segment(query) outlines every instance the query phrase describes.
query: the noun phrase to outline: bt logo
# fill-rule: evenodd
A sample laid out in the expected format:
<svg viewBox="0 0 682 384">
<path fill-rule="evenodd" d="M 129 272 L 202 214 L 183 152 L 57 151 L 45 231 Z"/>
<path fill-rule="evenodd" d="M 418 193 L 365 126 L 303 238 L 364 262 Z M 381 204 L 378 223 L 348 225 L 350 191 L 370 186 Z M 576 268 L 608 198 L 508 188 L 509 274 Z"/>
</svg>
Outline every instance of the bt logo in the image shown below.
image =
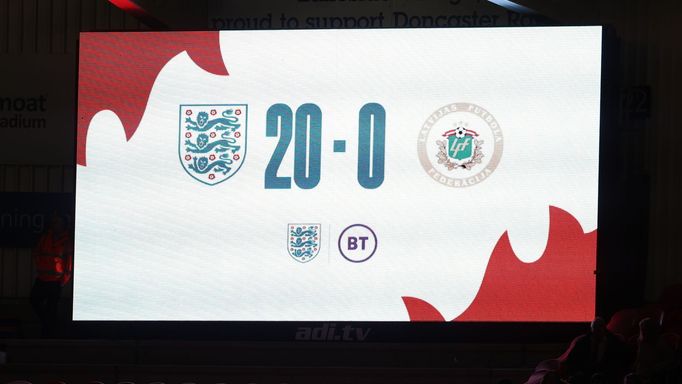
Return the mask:
<svg viewBox="0 0 682 384">
<path fill-rule="evenodd" d="M 375 253 L 378 245 L 377 236 L 371 228 L 363 224 L 353 224 L 344 229 L 338 239 L 338 247 L 340 254 L 347 260 L 356 263 L 364 262 L 371 258 Z"/>
</svg>

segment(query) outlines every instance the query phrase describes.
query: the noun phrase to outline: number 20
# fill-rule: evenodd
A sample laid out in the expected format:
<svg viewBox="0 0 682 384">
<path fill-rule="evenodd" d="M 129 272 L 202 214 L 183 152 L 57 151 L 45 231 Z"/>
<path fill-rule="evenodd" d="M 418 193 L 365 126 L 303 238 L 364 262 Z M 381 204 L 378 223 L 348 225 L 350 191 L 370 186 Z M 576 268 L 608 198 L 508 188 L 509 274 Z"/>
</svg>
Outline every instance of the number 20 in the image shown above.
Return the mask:
<svg viewBox="0 0 682 384">
<path fill-rule="evenodd" d="M 300 105 L 296 112 L 295 127 L 294 170 L 294 180 L 297 186 L 302 189 L 310 189 L 316 187 L 320 180 L 321 152 L 321 123 L 322 115 L 318 106 L 311 103 Z M 266 137 L 279 137 L 279 140 L 265 171 L 265 189 L 291 189 L 291 177 L 276 176 L 292 137 L 293 114 L 288 105 L 279 103 L 273 105 L 267 110 L 266 121 Z M 308 148 L 308 132 L 310 132 L 310 148 Z"/>
</svg>

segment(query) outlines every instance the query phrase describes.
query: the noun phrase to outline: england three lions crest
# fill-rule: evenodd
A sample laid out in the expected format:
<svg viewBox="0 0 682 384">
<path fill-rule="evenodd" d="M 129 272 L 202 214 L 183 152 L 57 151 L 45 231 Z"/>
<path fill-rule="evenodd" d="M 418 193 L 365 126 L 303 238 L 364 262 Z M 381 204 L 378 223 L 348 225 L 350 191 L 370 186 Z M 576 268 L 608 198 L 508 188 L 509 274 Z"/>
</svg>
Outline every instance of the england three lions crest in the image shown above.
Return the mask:
<svg viewBox="0 0 682 384">
<path fill-rule="evenodd" d="M 208 185 L 215 185 L 232 177 L 240 168 L 243 163 L 246 153 L 247 119 L 247 104 L 194 105 L 180 105 L 179 130 L 179 153 L 182 166 L 189 175 L 196 180 Z"/>
<path fill-rule="evenodd" d="M 321 235 L 321 224 L 288 224 L 287 229 L 287 247 L 289 254 L 293 259 L 302 263 L 310 261 L 318 255 L 320 249 Z"/>
</svg>

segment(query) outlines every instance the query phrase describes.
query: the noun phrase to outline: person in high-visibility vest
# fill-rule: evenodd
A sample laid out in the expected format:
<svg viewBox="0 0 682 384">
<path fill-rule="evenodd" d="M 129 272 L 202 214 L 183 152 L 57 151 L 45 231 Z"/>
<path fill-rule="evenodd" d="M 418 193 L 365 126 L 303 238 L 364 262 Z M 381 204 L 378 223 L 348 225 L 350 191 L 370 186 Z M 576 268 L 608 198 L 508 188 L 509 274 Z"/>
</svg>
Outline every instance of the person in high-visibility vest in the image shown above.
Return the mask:
<svg viewBox="0 0 682 384">
<path fill-rule="evenodd" d="M 66 285 L 71 279 L 73 267 L 73 241 L 68 229 L 67 221 L 65 215 L 55 214 L 46 233 L 42 235 L 37 245 L 33 250 L 32 255 L 37 274 L 31 293 L 31 303 L 42 324 L 42 333 L 44 337 L 54 336 L 58 325 L 58 304 L 61 294 L 62 287 Z"/>
</svg>

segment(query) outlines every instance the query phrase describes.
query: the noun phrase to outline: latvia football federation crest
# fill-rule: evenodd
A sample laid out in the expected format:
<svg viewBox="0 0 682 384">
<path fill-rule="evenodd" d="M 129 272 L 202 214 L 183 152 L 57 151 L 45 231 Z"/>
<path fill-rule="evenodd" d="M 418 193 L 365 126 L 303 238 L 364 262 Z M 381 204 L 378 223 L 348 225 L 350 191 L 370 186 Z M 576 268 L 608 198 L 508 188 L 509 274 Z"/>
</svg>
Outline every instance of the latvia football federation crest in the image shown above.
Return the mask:
<svg viewBox="0 0 682 384">
<path fill-rule="evenodd" d="M 320 250 L 321 236 L 321 224 L 288 224 L 287 229 L 287 248 L 290 255 L 293 259 L 302 263 L 308 262 L 317 256 Z"/>
<path fill-rule="evenodd" d="M 441 135 L 447 140 L 437 140 L 436 144 L 439 150 L 437 157 L 439 163 L 444 165 L 449 170 L 460 168 L 470 169 L 481 162 L 484 155 L 482 151 L 483 140 L 478 139 L 478 133 L 466 127 L 468 124 L 461 121 L 456 124 L 454 129 L 446 131 Z"/>
<path fill-rule="evenodd" d="M 247 109 L 247 104 L 223 104 L 219 105 L 180 105 L 179 135 L 179 153 L 182 166 L 191 177 L 207 185 L 215 185 L 226 180 L 235 174 L 240 168 L 246 155 Z"/>
<path fill-rule="evenodd" d="M 490 111 L 476 104 L 463 102 L 458 102 L 442 106 L 430 114 L 419 129 L 417 141 L 417 152 L 421 165 L 428 176 L 435 181 L 445 186 L 457 188 L 473 186 L 488 179 L 494 172 L 501 159 L 503 151 L 503 137 L 500 125 Z"/>
</svg>

